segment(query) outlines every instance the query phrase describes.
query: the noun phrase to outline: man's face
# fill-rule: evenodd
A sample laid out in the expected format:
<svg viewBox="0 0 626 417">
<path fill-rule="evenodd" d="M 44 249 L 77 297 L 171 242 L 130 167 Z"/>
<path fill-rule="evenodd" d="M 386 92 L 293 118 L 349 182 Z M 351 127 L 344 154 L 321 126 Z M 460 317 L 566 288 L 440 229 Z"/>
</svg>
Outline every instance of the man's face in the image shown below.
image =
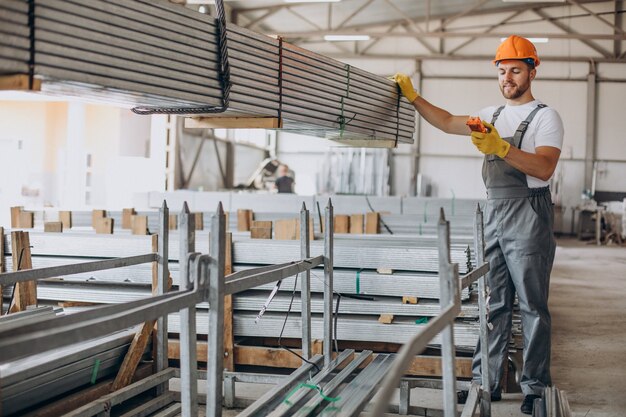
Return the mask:
<svg viewBox="0 0 626 417">
<path fill-rule="evenodd" d="M 513 100 L 522 96 L 530 87 L 531 82 L 534 78 L 536 73 L 535 69 L 530 69 L 527 64 L 519 60 L 503 60 L 498 64 L 499 86 L 504 98 Z"/>
</svg>

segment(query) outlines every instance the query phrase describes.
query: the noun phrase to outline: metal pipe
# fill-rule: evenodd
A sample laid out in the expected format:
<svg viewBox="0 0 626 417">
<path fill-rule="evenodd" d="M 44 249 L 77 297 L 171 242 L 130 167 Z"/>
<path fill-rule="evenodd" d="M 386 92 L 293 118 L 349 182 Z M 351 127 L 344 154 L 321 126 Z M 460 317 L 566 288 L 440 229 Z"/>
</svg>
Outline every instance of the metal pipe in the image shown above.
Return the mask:
<svg viewBox="0 0 626 417">
<path fill-rule="evenodd" d="M 310 277 L 310 269 L 308 269 L 301 274 L 300 288 L 301 302 L 302 334 L 302 355 L 306 360 L 310 359 L 312 355 L 311 336 L 311 300 Z M 300 216 L 300 236 L 301 258 L 304 261 L 310 257 L 310 240 L 309 213 L 303 201 Z"/>
<path fill-rule="evenodd" d="M 323 348 L 324 352 L 325 366 L 331 363 L 332 359 L 333 331 L 333 264 L 333 255 L 334 247 L 333 243 L 334 221 L 333 207 L 330 197 L 325 209 L 324 248 L 324 337 Z"/>
</svg>

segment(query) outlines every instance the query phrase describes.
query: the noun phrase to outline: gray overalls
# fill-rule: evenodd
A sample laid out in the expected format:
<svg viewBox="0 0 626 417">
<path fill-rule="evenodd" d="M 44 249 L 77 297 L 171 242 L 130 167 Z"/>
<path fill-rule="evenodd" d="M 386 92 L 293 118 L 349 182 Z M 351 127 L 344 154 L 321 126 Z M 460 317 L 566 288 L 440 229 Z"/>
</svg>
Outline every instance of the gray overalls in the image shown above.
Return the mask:
<svg viewBox="0 0 626 417">
<path fill-rule="evenodd" d="M 485 228 L 486 258 L 490 265 L 487 283 L 490 289 L 489 318 L 494 327 L 489 334 L 489 367 L 492 393 L 499 393 L 501 389 L 500 381 L 507 356 L 507 349 L 511 335 L 512 313 L 515 293 L 517 293 L 522 317 L 524 347 L 521 386 L 524 395 L 541 395 L 544 387 L 551 384 L 550 371 L 551 320 L 548 308 L 549 281 L 556 245 L 552 232 L 553 210 L 549 187 L 529 188 L 525 174 L 495 155 L 486 155 L 483 165 L 483 176 L 488 196 L 485 213 Z M 526 130 L 534 116 L 546 105 L 540 104 L 520 124 L 513 137 L 503 138 L 513 146 L 520 148 Z M 474 354 L 473 375 L 475 380 L 480 381 L 480 342 Z M 495 111 L 491 123 L 494 125 L 504 105 Z"/>
</svg>

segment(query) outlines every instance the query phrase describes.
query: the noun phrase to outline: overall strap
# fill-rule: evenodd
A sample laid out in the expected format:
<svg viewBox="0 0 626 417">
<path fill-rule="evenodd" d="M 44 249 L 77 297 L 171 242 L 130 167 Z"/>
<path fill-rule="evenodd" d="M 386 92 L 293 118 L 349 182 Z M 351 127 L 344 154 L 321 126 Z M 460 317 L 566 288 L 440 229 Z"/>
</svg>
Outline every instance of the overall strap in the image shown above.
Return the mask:
<svg viewBox="0 0 626 417">
<path fill-rule="evenodd" d="M 494 125 L 501 112 L 504 108 L 505 106 L 503 105 L 498 108 L 497 108 L 492 117 L 491 124 Z"/>
<path fill-rule="evenodd" d="M 524 121 L 521 122 L 513 136 L 513 143 L 516 147 L 521 149 L 522 140 L 529 125 L 534 118 L 538 111 L 546 107 L 546 104 L 538 104 L 531 112 Z"/>
</svg>

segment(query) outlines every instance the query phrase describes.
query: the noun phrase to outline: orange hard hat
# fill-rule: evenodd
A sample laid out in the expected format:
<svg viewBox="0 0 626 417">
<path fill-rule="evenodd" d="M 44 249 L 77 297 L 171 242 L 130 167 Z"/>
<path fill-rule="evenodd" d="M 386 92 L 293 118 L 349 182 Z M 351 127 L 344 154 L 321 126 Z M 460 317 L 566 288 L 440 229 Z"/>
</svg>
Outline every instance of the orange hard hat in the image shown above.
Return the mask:
<svg viewBox="0 0 626 417">
<path fill-rule="evenodd" d="M 516 35 L 511 35 L 499 45 L 493 63 L 497 66 L 499 61 L 508 59 L 521 60 L 525 61 L 529 60 L 533 61 L 534 66 L 539 66 L 540 62 L 536 49 L 533 43 L 527 39 Z"/>
</svg>

